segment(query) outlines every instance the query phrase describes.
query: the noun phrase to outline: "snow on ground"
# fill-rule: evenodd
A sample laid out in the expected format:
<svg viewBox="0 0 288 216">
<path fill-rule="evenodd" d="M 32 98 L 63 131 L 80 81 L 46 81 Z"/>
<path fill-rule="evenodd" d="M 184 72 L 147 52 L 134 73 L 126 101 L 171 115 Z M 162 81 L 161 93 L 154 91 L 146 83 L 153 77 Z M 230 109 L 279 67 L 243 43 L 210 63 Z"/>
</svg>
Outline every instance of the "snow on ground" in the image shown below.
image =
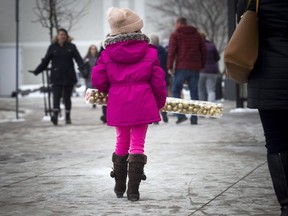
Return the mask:
<svg viewBox="0 0 288 216">
<path fill-rule="evenodd" d="M 46 97 L 48 95 L 47 91 L 46 93 L 40 92 L 40 88 L 44 85 L 40 84 L 33 84 L 29 85 L 21 85 L 18 90 L 24 94 L 19 94 L 19 97 L 44 97 L 44 93 Z M 77 85 L 74 90 L 73 95 L 74 96 L 82 96 L 84 97 L 86 89 L 85 85 Z"/>
<path fill-rule="evenodd" d="M 234 108 L 236 109 L 232 109 L 231 108 L 230 113 L 256 113 L 259 111 L 256 109 L 242 108 Z"/>
</svg>

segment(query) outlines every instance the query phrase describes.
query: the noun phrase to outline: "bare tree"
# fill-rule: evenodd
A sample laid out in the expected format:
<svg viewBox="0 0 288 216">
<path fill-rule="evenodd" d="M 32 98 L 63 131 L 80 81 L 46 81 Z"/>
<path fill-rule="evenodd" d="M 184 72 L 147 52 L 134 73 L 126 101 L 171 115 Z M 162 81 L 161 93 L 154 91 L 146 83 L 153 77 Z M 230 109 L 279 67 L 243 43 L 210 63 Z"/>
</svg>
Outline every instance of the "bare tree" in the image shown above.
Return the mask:
<svg viewBox="0 0 288 216">
<path fill-rule="evenodd" d="M 155 10 L 163 15 L 161 19 L 149 17 L 149 20 L 157 24 L 160 31 L 166 31 L 166 33 L 173 31 L 173 25 L 175 17 L 181 16 L 186 18 L 189 22 L 199 30 L 204 31 L 209 39 L 214 42 L 218 49 L 220 53 L 223 52 L 228 39 L 227 30 L 228 26 L 227 19 L 227 0 L 159 0 L 155 3 L 148 3 L 148 6 Z"/>
<path fill-rule="evenodd" d="M 83 4 L 83 1 L 71 0 L 36 0 L 36 5 L 33 9 L 35 14 L 38 18 L 38 19 L 32 22 L 40 22 L 43 27 L 49 29 L 49 34 L 51 42 L 55 34 L 60 27 L 66 28 L 69 32 L 72 28 L 82 18 L 87 14 L 86 12 L 91 0 L 90 0 Z"/>
</svg>

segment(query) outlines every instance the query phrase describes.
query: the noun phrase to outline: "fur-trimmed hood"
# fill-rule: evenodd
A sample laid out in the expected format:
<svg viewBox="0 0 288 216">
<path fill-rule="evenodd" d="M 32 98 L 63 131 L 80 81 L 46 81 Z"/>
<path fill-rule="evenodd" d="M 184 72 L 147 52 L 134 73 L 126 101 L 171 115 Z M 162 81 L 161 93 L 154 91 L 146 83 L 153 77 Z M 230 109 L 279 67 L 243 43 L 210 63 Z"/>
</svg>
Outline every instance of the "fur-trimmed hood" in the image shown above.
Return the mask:
<svg viewBox="0 0 288 216">
<path fill-rule="evenodd" d="M 67 37 L 66 43 L 71 43 L 73 39 L 73 36 L 72 38 L 69 34 Z M 54 37 L 52 41 L 54 43 L 58 43 L 59 41 L 57 35 L 55 36 Z"/>
<path fill-rule="evenodd" d="M 105 48 L 109 45 L 119 42 L 132 41 L 146 41 L 148 44 L 150 41 L 149 37 L 142 33 L 136 32 L 138 33 L 133 33 L 121 34 L 114 36 L 107 37 L 104 42 L 104 48 Z"/>
<path fill-rule="evenodd" d="M 159 65 L 158 53 L 154 46 L 149 45 L 148 41 L 148 37 L 143 36 L 143 34 L 137 34 L 136 40 L 130 40 L 130 38 L 135 39 L 135 34 L 130 34 L 128 38 L 121 34 L 106 41 L 107 48 L 103 50 L 95 67 L 93 67 L 91 81 L 93 86 L 102 92 L 108 92 L 109 98 L 107 105 L 107 125 L 112 126 L 129 126 L 143 124 L 147 124 L 160 121 L 159 110 L 165 105 L 166 97 L 166 90 L 165 73 Z"/>
<path fill-rule="evenodd" d="M 145 34 L 139 33 L 131 33 L 127 34 L 120 34 L 116 36 L 107 38 L 104 43 L 105 50 L 104 50 L 110 57 L 113 61 L 121 63 L 129 63 L 136 62 L 142 59 L 147 53 L 148 52 L 150 39 Z"/>
</svg>

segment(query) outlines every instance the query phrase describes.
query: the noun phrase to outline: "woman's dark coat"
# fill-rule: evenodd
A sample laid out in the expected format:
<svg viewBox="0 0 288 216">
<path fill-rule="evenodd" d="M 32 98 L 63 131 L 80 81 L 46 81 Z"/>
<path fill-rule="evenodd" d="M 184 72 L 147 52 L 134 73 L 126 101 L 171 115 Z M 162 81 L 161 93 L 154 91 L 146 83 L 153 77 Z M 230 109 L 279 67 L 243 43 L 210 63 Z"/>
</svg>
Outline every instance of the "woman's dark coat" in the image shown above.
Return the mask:
<svg viewBox="0 0 288 216">
<path fill-rule="evenodd" d="M 257 61 L 248 81 L 248 108 L 255 108 L 267 110 L 275 110 L 288 109 L 288 0 L 259 0 L 259 37 L 259 52 Z"/>
<path fill-rule="evenodd" d="M 77 81 L 74 65 L 73 59 L 75 59 L 79 68 L 82 69 L 83 65 L 83 61 L 75 45 L 69 42 L 70 43 L 66 43 L 61 47 L 58 43 L 54 43 L 50 45 L 45 56 L 42 60 L 41 64 L 35 69 L 34 74 L 36 75 L 40 73 L 47 68 L 48 65 L 51 59 L 52 62 L 51 75 L 50 80 L 52 84 L 61 85 L 74 85 Z"/>
</svg>

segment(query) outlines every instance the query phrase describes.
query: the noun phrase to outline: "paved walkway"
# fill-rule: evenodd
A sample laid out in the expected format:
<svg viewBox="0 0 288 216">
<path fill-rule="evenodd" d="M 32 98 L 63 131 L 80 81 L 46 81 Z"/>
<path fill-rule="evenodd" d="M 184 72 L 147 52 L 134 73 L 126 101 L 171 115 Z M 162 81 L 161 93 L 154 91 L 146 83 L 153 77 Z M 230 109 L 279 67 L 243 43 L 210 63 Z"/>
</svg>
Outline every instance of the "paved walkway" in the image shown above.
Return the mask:
<svg viewBox="0 0 288 216">
<path fill-rule="evenodd" d="M 42 121 L 43 113 L 43 98 L 21 98 L 19 102 L 21 115 L 26 121 L 12 121 L 14 113 L 7 112 L 15 109 L 15 99 L 7 98 L 0 98 L 0 176 L 0 215 L 11 216 L 23 215 L 28 216 L 84 216 L 88 215 L 107 216 L 114 215 L 165 216 L 169 215 L 218 216 L 279 216 L 279 208 L 274 194 L 267 167 L 263 134 L 258 114 L 254 112 L 229 113 L 235 106 L 235 102 L 224 101 L 224 116 L 220 119 L 211 119 L 201 118 L 198 125 L 190 125 L 189 120 L 179 125 L 175 124 L 176 118 L 170 114 L 168 124 L 150 125 L 146 143 L 146 153 L 148 160 L 145 170 L 148 179 L 140 184 L 140 202 L 130 202 L 125 198 L 117 199 L 113 192 L 114 180 L 109 175 L 112 166 L 111 157 L 114 148 L 115 138 L 114 129 L 102 124 L 99 119 L 101 112 L 100 105 L 95 109 L 85 103 L 83 98 L 73 98 L 72 125 L 66 126 L 62 120 L 56 128 L 48 121 Z"/>
</svg>

